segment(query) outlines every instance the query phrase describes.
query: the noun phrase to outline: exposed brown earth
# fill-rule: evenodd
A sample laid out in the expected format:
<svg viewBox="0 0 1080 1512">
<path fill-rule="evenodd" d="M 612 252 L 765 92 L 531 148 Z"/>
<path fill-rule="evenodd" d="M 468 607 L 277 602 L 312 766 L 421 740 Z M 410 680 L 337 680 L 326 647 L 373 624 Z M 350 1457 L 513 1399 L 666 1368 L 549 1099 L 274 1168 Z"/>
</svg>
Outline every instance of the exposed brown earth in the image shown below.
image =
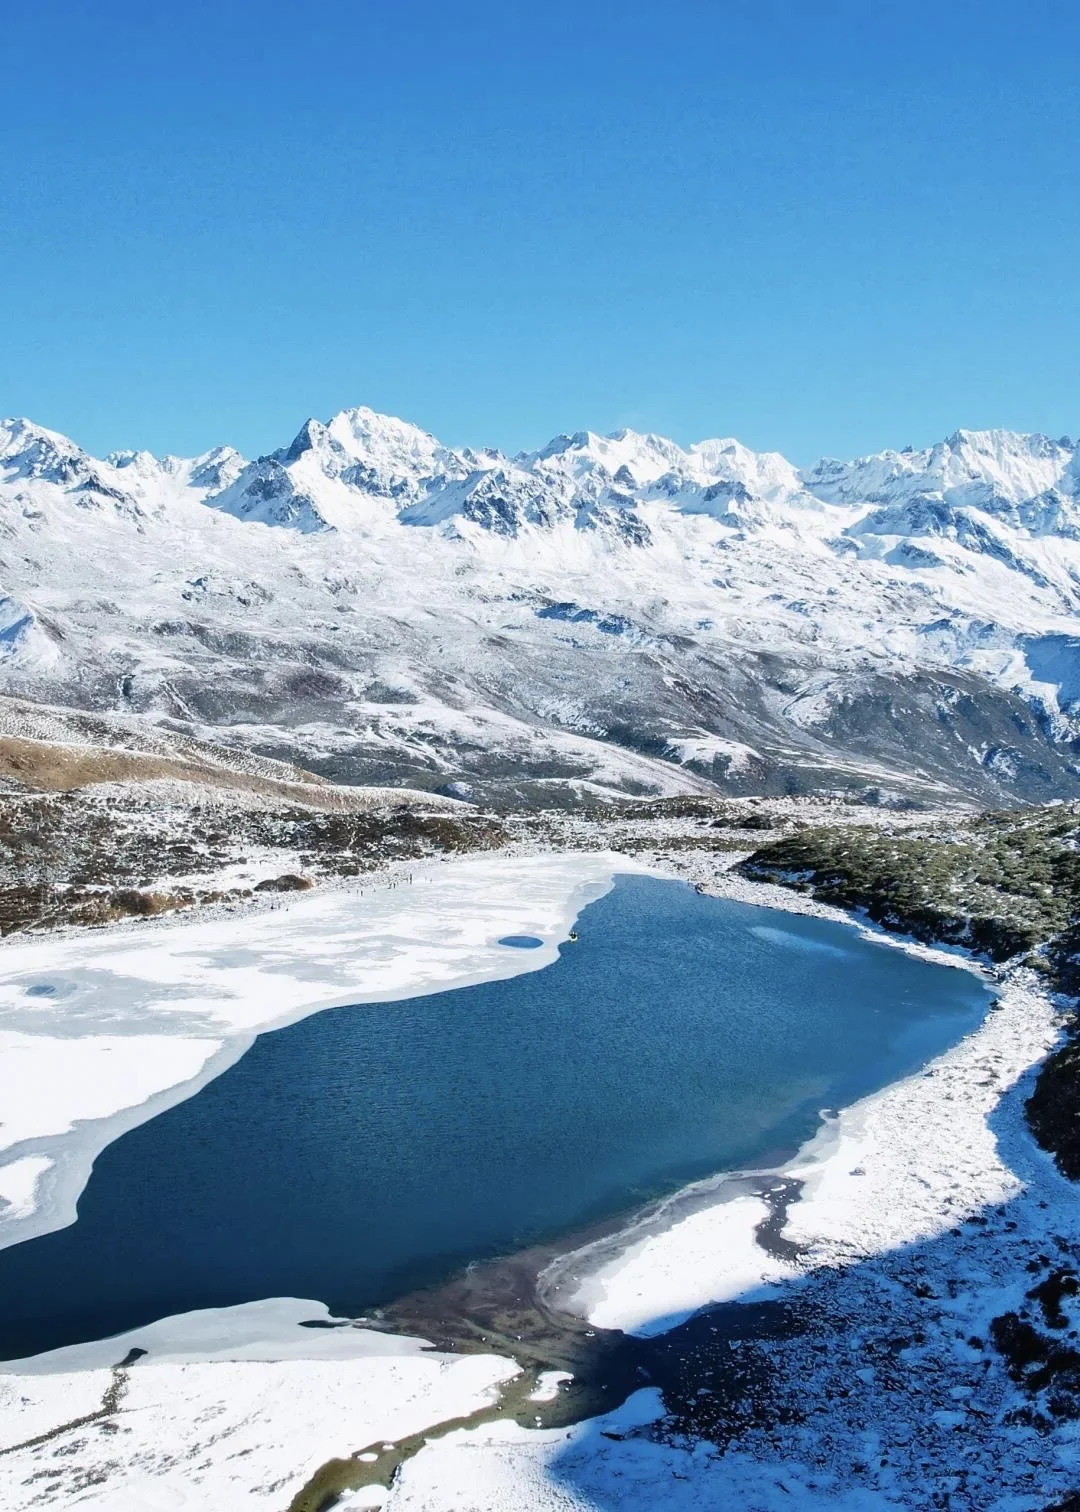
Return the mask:
<svg viewBox="0 0 1080 1512">
<path fill-rule="evenodd" d="M 157 727 L 0 699 L 0 934 L 70 925 L 95 926 L 209 904 L 238 904 L 258 893 L 304 889 L 327 877 L 358 875 L 392 861 L 503 844 L 506 837 L 499 823 L 450 798 L 411 790 L 338 786 L 297 767 L 191 739 Z"/>
<path fill-rule="evenodd" d="M 425 807 L 452 809 L 455 801 L 409 790 L 340 787 L 299 769 L 281 768 L 295 774 L 291 781 L 208 762 L 191 761 L 132 750 L 61 744 L 0 734 L 0 777 L 38 791 L 67 792 L 97 784 L 171 780 L 263 795 L 332 812 L 360 811 L 391 802 L 405 804 L 422 803 Z"/>
</svg>

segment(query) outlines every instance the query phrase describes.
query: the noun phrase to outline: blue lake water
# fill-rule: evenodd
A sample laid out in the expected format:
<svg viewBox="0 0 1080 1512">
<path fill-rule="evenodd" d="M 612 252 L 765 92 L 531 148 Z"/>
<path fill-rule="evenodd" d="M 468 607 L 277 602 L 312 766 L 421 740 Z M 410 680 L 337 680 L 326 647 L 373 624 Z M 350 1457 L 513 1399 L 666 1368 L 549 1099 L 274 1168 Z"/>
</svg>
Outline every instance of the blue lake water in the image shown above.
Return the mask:
<svg viewBox="0 0 1080 1512">
<path fill-rule="evenodd" d="M 821 1108 L 843 1105 L 919 1066 L 975 1026 L 988 1004 L 988 987 L 969 972 L 931 964 L 863 938 L 851 927 L 700 896 L 683 884 L 629 876 L 580 915 L 578 940 L 550 967 L 514 978 L 410 1000 L 330 1010 L 259 1038 L 242 1060 L 190 1099 L 123 1136 L 99 1156 L 71 1227 L 0 1252 L 0 1358 L 125 1330 L 164 1315 L 280 1294 L 314 1298 L 351 1315 L 445 1277 L 467 1263 L 579 1228 L 709 1174 L 757 1162 L 812 1135 Z"/>
</svg>

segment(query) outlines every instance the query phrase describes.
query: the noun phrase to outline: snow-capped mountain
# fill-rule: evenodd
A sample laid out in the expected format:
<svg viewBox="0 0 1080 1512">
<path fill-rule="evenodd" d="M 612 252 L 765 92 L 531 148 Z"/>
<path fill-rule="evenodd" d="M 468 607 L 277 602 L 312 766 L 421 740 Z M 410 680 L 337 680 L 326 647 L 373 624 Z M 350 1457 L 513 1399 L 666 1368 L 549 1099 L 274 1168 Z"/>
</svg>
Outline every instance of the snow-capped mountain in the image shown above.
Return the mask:
<svg viewBox="0 0 1080 1512">
<path fill-rule="evenodd" d="M 301 761 L 345 780 L 460 784 L 480 795 L 626 791 L 868 789 L 1009 799 L 1080 794 L 1080 448 L 1067 438 L 962 430 L 933 447 L 798 468 L 723 438 L 684 448 L 658 435 L 575 433 L 519 456 L 445 446 L 419 428 L 363 408 L 305 424 L 289 446 L 250 462 L 227 446 L 190 460 L 129 451 L 94 460 L 68 439 L 21 419 L 0 424 L 0 688 L 50 702 L 123 710 Z"/>
</svg>

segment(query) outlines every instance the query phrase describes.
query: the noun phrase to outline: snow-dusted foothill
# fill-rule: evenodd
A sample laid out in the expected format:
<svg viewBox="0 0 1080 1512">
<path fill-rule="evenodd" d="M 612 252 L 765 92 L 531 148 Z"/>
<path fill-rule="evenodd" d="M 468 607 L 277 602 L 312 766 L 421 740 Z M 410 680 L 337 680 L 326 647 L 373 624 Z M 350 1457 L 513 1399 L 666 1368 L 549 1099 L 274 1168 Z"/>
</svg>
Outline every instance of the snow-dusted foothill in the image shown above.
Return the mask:
<svg viewBox="0 0 1080 1512">
<path fill-rule="evenodd" d="M 685 447 L 652 434 L 575 432 L 519 456 L 445 445 L 405 422 L 357 408 L 304 426 L 288 446 L 249 463 L 227 447 L 190 460 L 126 452 L 95 460 L 68 439 L 21 419 L 0 424 L 0 518 L 5 538 L 0 605 L 0 675 L 6 688 L 38 699 L 122 712 L 299 761 L 335 778 L 438 788 L 464 782 L 476 798 L 583 800 L 601 793 L 690 793 L 713 781 L 732 792 L 893 788 L 923 797 L 1045 798 L 1080 792 L 1072 749 L 1080 687 L 1080 455 L 1072 439 L 961 430 L 933 447 L 805 468 L 723 438 Z"/>
</svg>

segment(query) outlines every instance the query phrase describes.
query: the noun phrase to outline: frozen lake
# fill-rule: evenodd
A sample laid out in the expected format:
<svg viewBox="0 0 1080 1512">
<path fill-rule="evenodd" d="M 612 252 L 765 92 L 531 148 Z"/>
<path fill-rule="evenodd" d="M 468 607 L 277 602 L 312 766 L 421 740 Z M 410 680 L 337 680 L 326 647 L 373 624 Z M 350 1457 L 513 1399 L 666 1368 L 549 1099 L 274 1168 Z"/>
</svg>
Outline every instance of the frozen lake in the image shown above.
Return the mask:
<svg viewBox="0 0 1080 1512">
<path fill-rule="evenodd" d="M 537 972 L 404 1001 L 332 1009 L 260 1037 L 240 1061 L 192 1097 L 121 1137 L 98 1157 L 72 1226 L 0 1252 L 0 1357 L 8 1358 L 124 1330 L 169 1314 L 272 1296 L 318 1297 L 336 1311 L 355 1315 L 477 1260 L 576 1230 L 709 1174 L 775 1159 L 814 1133 L 820 1110 L 848 1103 L 915 1069 L 978 1024 L 989 990 L 973 973 L 926 962 L 834 923 L 701 896 L 683 884 L 632 875 L 584 911 L 558 962 Z"/>
</svg>

